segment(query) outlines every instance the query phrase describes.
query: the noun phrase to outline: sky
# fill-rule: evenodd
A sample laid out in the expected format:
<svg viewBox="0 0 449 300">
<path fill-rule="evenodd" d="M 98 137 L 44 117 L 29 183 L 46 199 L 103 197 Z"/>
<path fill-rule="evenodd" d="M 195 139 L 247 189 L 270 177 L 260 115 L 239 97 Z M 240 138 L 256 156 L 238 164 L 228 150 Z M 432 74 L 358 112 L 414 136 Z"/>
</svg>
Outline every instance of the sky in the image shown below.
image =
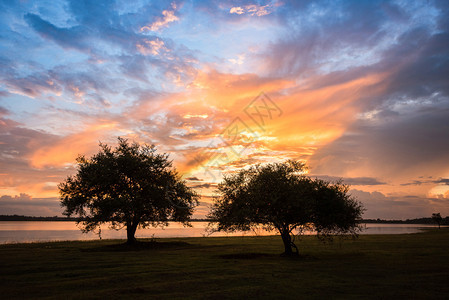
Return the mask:
<svg viewBox="0 0 449 300">
<path fill-rule="evenodd" d="M 115 145 L 119 136 L 136 142 L 156 145 L 158 151 L 168 153 L 178 171 L 202 196 L 195 217 L 206 215 L 214 189 L 224 174 L 258 163 L 278 162 L 292 159 L 307 162 L 310 176 L 333 181 L 341 179 L 350 186 L 350 192 L 367 208 L 363 218 L 400 219 L 428 217 L 436 211 L 449 216 L 449 17 L 449 1 L 180 1 L 0 1 L 0 214 L 19 214 L 39 216 L 62 215 L 57 185 L 75 172 L 77 155 L 92 155 L 99 151 L 99 142 Z"/>
</svg>

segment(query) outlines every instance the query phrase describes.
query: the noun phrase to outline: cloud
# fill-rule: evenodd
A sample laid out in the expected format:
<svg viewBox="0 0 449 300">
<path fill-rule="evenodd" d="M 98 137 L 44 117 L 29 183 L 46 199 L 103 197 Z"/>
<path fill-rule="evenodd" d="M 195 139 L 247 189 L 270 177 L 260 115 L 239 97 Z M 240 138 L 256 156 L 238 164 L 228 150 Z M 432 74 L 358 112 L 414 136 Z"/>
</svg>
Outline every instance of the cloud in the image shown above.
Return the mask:
<svg viewBox="0 0 449 300">
<path fill-rule="evenodd" d="M 45 93 L 49 93 L 57 95 L 61 93 L 61 87 L 53 82 L 51 76 L 48 74 L 42 73 L 38 73 L 24 77 L 16 76 L 14 75 L 10 76 L 3 81 L 7 88 L 9 93 L 13 94 L 24 95 L 33 98 L 40 96 Z"/>
<path fill-rule="evenodd" d="M 199 201 L 199 205 L 196 207 L 192 217 L 192 219 L 205 219 L 208 214 L 209 213 L 211 204 L 210 203 L 208 200 L 208 197 L 203 196 L 202 199 L 204 199 L 207 201 Z"/>
<path fill-rule="evenodd" d="M 245 54 L 244 54 L 237 55 L 237 58 L 232 58 L 227 60 L 229 61 L 233 64 L 238 65 L 242 65 L 244 62 L 245 58 Z"/>
<path fill-rule="evenodd" d="M 102 122 L 88 126 L 85 130 L 59 139 L 55 142 L 35 149 L 29 158 L 31 165 L 36 168 L 52 167 L 64 167 L 75 163 L 76 158 L 80 155 L 84 155 L 91 154 L 98 146 L 98 138 L 104 136 L 111 136 L 111 133 L 117 130 L 117 123 L 111 122 Z"/>
<path fill-rule="evenodd" d="M 24 16 L 24 18 L 30 26 L 40 34 L 43 38 L 51 40 L 55 42 L 64 48 L 71 48 L 83 51 L 88 51 L 91 47 L 86 39 L 89 35 L 89 33 L 86 34 L 85 29 L 79 26 L 75 26 L 70 28 L 60 28 L 45 20 L 35 14 L 29 13 Z"/>
<path fill-rule="evenodd" d="M 374 72 L 385 75 L 380 81 L 363 89 L 357 102 L 359 116 L 347 129 L 344 135 L 333 142 L 319 149 L 312 157 L 310 162 L 314 167 L 314 172 L 338 174 L 339 176 L 370 175 L 398 182 L 398 176 L 408 176 L 415 178 L 421 175 L 420 171 L 424 169 L 427 176 L 447 176 L 447 170 L 443 162 L 447 159 L 448 139 L 441 138 L 447 125 L 449 101 L 446 61 L 441 57 L 446 57 L 449 41 L 446 36 L 448 27 L 441 27 L 439 32 L 430 30 L 430 26 L 416 26 L 415 16 L 396 6 L 392 22 L 412 22 L 413 26 L 407 27 L 402 26 L 394 34 L 383 32 L 385 42 L 394 35 L 400 41 L 379 49 L 378 59 L 369 64 L 351 67 L 331 72 L 321 77 L 314 87 L 321 88 Z M 392 13 L 390 6 L 386 12 Z M 385 10 L 384 6 L 375 9 Z M 377 31 L 371 31 L 373 35 Z"/>
<path fill-rule="evenodd" d="M 157 38 L 153 40 L 144 40 L 143 43 L 138 43 L 136 46 L 139 52 L 144 55 L 159 55 L 161 50 L 167 50 L 164 45 L 164 42 Z"/>
<path fill-rule="evenodd" d="M 355 189 L 350 191 L 351 195 L 355 197 L 362 202 L 366 210 L 363 216 L 365 218 L 401 219 L 409 219 L 422 217 L 426 216 L 430 217 L 432 213 L 436 211 L 441 212 L 442 215 L 449 215 L 448 199 L 440 199 L 409 195 L 397 196 L 387 196 L 380 192 L 367 192 Z"/>
<path fill-rule="evenodd" d="M 449 179 L 447 178 L 441 178 L 437 180 L 430 179 L 424 180 L 414 180 L 410 182 L 403 183 L 400 185 L 405 186 L 417 185 L 430 184 L 436 184 L 449 185 Z M 428 177 L 431 178 L 433 177 Z"/>
<path fill-rule="evenodd" d="M 372 186 L 380 185 L 384 185 L 387 183 L 383 182 L 382 182 L 375 178 L 367 177 L 340 177 L 324 175 L 310 175 L 311 177 L 315 177 L 322 180 L 334 182 L 338 182 L 338 181 L 342 180 L 344 184 L 347 184 L 351 186 L 355 185 Z"/>
<path fill-rule="evenodd" d="M 311 163 L 314 167 L 314 172 L 320 173 L 330 171 L 334 174 L 338 173 L 342 176 L 351 173 L 363 174 L 364 170 L 381 178 L 391 178 L 391 174 L 398 176 L 410 176 L 417 177 L 422 175 L 427 176 L 446 176 L 447 168 L 444 163 L 449 160 L 449 138 L 440 138 L 447 135 L 447 121 L 449 117 L 449 110 L 428 110 L 409 114 L 383 122 L 373 122 L 361 120 L 353 124 L 342 137 L 318 150 L 311 159 Z"/>
<path fill-rule="evenodd" d="M 217 184 L 209 183 L 206 183 L 202 184 L 192 185 L 191 187 L 195 189 L 199 189 L 206 188 L 204 189 L 216 188 L 217 186 Z"/>
<path fill-rule="evenodd" d="M 265 6 L 252 4 L 253 5 L 247 5 L 243 7 L 232 7 L 229 11 L 230 14 L 239 14 L 237 15 L 247 14 L 251 16 L 255 16 L 259 17 L 269 15 L 271 12 L 271 6 L 269 5 L 263 5 Z"/>
<path fill-rule="evenodd" d="M 5 97 L 6 97 L 10 94 L 6 91 L 0 91 L 0 98 Z"/>
<path fill-rule="evenodd" d="M 229 12 L 232 14 L 244 14 L 245 12 L 245 10 L 241 7 L 232 7 Z"/>
<path fill-rule="evenodd" d="M 163 17 L 159 17 L 152 23 L 148 25 L 141 27 L 140 31 L 156 31 L 160 30 L 160 29 L 168 26 L 168 24 L 179 20 L 179 18 L 175 15 L 175 11 L 177 7 L 175 3 L 171 3 L 172 10 L 163 10 L 162 13 Z"/>
<path fill-rule="evenodd" d="M 382 6 L 372 2 L 359 2 L 351 6 L 334 3 L 323 6 L 312 3 L 297 9 L 288 9 L 287 5 L 279 21 L 290 29 L 275 42 L 271 43 L 263 56 L 270 57 L 266 61 L 266 71 L 277 76 L 298 77 L 296 76 L 308 77 L 312 75 L 332 72 L 362 65 L 369 65 L 376 61 L 375 53 L 381 50 L 381 46 L 386 43 L 382 40 L 392 38 L 382 28 L 385 24 L 386 20 Z"/>
<path fill-rule="evenodd" d="M 55 198 L 34 198 L 27 194 L 21 193 L 23 194 L 12 196 L 6 195 L 0 196 L 0 210 L 2 214 L 9 215 L 16 214 L 20 215 L 35 216 L 62 216 L 62 209 L 60 205 L 59 199 Z"/>
<path fill-rule="evenodd" d="M 0 106 L 0 118 L 1 118 L 9 114 L 9 111 L 5 108 Z"/>
<path fill-rule="evenodd" d="M 434 182 L 440 184 L 449 185 L 449 179 L 447 178 L 442 178 Z"/>
<path fill-rule="evenodd" d="M 57 193 L 56 184 L 63 180 L 71 169 L 43 169 L 39 170 L 30 167 L 30 163 L 28 159 L 36 150 L 54 143 L 58 140 L 58 136 L 48 133 L 21 127 L 24 125 L 5 118 L 0 118 L 0 163 L 1 167 L 0 176 L 0 193 L 7 194 L 21 193 L 25 191 L 29 194 L 38 197 L 53 197 Z"/>
<path fill-rule="evenodd" d="M 415 180 L 411 181 L 413 182 L 402 183 L 399 185 L 404 186 L 409 186 L 418 185 L 427 184 L 432 182 L 434 181 L 429 181 Z"/>
<path fill-rule="evenodd" d="M 249 127 L 250 131 L 257 132 L 257 139 L 251 142 L 247 155 L 256 152 L 276 153 L 271 159 L 280 158 L 306 158 L 312 154 L 318 146 L 339 137 L 353 117 L 355 109 L 353 103 L 358 97 L 352 93 L 353 89 L 371 85 L 383 78 L 376 75 L 321 89 L 302 89 L 295 87 L 291 81 L 275 78 L 266 78 L 251 74 L 234 75 L 211 70 L 207 72 L 198 72 L 189 87 L 188 93 L 177 93 L 165 95 L 154 95 L 151 101 L 142 98 L 127 114 L 134 120 L 140 120 L 142 133 L 155 142 L 170 146 L 178 153 L 182 153 L 185 159 L 185 165 L 180 169 L 190 171 L 188 167 L 197 168 L 196 164 L 187 163 L 197 156 L 195 149 L 207 147 L 211 139 L 221 135 L 226 128 L 232 125 L 232 121 L 239 117 Z M 281 115 L 277 112 L 271 116 L 265 116 L 263 122 L 255 121 L 244 112 L 263 90 L 281 110 Z M 249 160 L 243 157 L 225 166 L 229 167 L 233 164 L 237 167 L 250 162 L 255 163 L 264 157 L 260 156 Z M 242 139 L 233 139 L 235 146 L 247 147 L 249 145 Z M 193 146 L 182 152 L 179 148 L 200 142 L 197 147 Z M 223 147 L 217 143 L 212 146 L 211 152 Z M 203 118 L 185 118 L 185 116 L 207 116 Z M 259 107 L 263 103 L 256 103 Z M 260 128 L 262 123 L 264 128 Z"/>
<path fill-rule="evenodd" d="M 192 181 L 202 181 L 202 179 L 200 179 L 197 177 L 189 177 L 185 178 L 185 180 Z"/>
</svg>

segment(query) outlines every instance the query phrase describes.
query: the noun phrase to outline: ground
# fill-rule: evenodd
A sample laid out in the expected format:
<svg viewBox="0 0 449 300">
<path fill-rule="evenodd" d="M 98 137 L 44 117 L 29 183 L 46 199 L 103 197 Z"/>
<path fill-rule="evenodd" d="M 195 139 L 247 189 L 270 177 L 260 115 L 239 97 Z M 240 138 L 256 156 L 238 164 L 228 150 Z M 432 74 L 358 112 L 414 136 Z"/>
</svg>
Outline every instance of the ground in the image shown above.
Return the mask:
<svg viewBox="0 0 449 300">
<path fill-rule="evenodd" d="M 279 254 L 284 250 L 279 236 L 267 237 L 191 238 L 146 240 L 134 247 L 123 245 L 124 241 L 110 240 L 82 242 L 62 242 L 0 245 L 0 290 L 2 299 L 33 298 L 60 299 L 121 299 L 125 298 L 178 299 L 240 299 L 244 298 L 281 299 L 347 299 L 352 298 L 375 299 L 445 299 L 449 293 L 449 251 L 449 229 L 440 229 L 417 234 L 361 236 L 358 240 L 336 240 L 331 244 L 324 244 L 312 237 L 303 237 L 298 243 L 301 253 L 297 258 L 284 257 Z"/>
</svg>

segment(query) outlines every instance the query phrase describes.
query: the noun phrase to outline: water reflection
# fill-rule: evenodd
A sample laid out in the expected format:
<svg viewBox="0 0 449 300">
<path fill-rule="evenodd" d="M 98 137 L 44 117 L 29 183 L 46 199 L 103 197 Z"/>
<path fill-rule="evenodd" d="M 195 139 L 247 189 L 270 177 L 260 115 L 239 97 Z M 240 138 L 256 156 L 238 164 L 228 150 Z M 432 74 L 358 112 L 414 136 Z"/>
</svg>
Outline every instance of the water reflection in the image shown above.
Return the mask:
<svg viewBox="0 0 449 300">
<path fill-rule="evenodd" d="M 92 240 L 99 239 L 98 233 L 91 232 L 86 234 L 81 232 L 74 222 L 68 221 L 14 221 L 10 222 L 2 221 L 0 224 L 0 243 L 10 243 L 29 242 L 71 240 Z M 162 228 L 156 228 L 138 229 L 136 233 L 136 238 L 145 238 L 192 237 L 199 237 L 208 236 L 206 230 L 207 222 L 192 222 L 193 227 L 184 227 L 178 223 L 170 223 L 168 227 Z M 421 228 L 436 227 L 432 225 L 408 224 L 365 224 L 363 234 L 406 234 L 419 232 Z M 121 230 L 117 231 L 108 229 L 104 224 L 101 231 L 101 238 L 106 239 L 126 239 L 126 230 Z M 230 234 L 219 232 L 209 236 L 243 236 L 266 235 L 276 234 L 275 230 L 271 232 L 260 230 L 259 231 L 241 232 L 237 232 Z M 306 232 L 306 234 L 313 234 L 313 232 Z"/>
</svg>

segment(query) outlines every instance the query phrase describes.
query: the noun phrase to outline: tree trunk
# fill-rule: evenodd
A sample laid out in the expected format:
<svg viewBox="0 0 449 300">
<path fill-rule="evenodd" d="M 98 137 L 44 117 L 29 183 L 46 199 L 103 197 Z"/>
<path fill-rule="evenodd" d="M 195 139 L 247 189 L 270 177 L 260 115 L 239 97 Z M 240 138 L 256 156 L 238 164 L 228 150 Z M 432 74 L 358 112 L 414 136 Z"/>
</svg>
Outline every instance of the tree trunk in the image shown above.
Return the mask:
<svg viewBox="0 0 449 300">
<path fill-rule="evenodd" d="M 138 223 L 134 223 L 130 222 L 128 223 L 127 224 L 127 244 L 134 244 L 136 241 L 135 234 L 137 227 Z"/>
<path fill-rule="evenodd" d="M 299 255 L 298 250 L 297 248 L 292 241 L 290 233 L 287 229 L 281 229 L 280 232 L 284 245 L 284 255 L 288 256 Z M 296 250 L 295 252 L 291 251 L 293 246 Z"/>
<path fill-rule="evenodd" d="M 281 234 L 282 239 L 284 244 L 284 254 L 290 256 L 291 256 L 293 252 L 292 253 L 291 242 L 291 238 L 289 234 Z"/>
</svg>

